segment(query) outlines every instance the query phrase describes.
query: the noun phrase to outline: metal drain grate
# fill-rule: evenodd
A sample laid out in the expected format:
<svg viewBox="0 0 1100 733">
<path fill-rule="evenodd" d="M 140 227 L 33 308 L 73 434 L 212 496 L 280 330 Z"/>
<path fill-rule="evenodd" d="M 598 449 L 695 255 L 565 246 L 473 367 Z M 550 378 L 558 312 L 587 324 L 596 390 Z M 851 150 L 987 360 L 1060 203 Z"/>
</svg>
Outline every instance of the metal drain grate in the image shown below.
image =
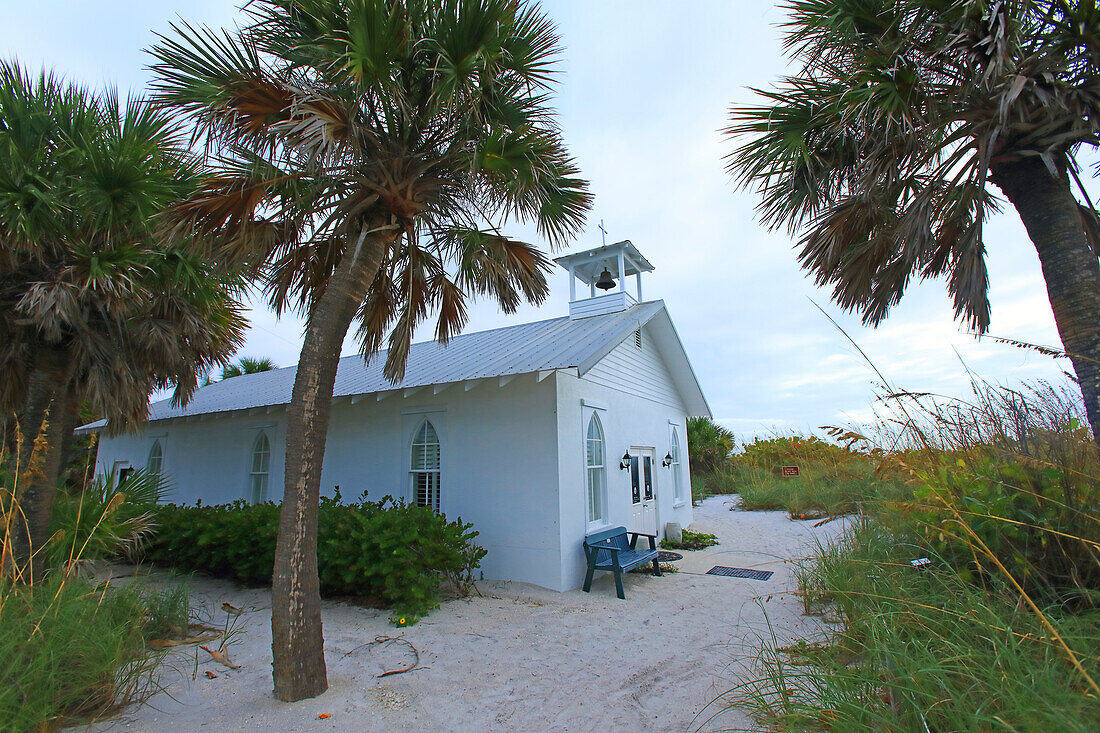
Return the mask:
<svg viewBox="0 0 1100 733">
<path fill-rule="evenodd" d="M 744 578 L 758 580 L 769 580 L 775 572 L 771 571 L 764 571 L 724 566 L 714 566 L 706 574 L 728 577 Z"/>
</svg>

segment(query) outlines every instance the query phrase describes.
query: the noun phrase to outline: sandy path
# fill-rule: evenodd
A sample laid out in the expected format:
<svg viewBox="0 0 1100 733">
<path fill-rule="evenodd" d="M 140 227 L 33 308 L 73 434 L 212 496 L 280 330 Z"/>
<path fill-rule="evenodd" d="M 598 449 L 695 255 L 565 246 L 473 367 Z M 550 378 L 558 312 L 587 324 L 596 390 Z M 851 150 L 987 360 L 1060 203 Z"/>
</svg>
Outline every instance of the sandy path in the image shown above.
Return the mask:
<svg viewBox="0 0 1100 733">
<path fill-rule="evenodd" d="M 841 521 L 813 530 L 811 522 L 791 522 L 784 513 L 729 511 L 731 497 L 712 497 L 696 509 L 693 529 L 716 533 L 722 544 L 700 553 L 685 552 L 680 572 L 659 578 L 631 573 L 626 579 L 626 602 L 616 599 L 610 573 L 599 573 L 590 595 L 579 591 L 557 593 L 518 583 L 481 582 L 482 597 L 449 601 L 417 625 L 400 631 L 387 623 L 387 612 L 327 601 L 323 608 L 330 690 L 318 698 L 287 705 L 271 696 L 269 592 L 206 579 L 192 580 L 194 601 L 224 621 L 217 609 L 224 600 L 243 608 L 242 633 L 229 651 L 239 670 L 227 670 L 200 651 L 196 680 L 194 647 L 173 653 L 164 677 L 165 692 L 92 730 L 184 731 L 266 729 L 270 731 L 528 731 L 695 730 L 703 720 L 692 721 L 708 702 L 737 683 L 759 636 L 768 634 L 768 621 L 781 639 L 809 636 L 819 629 L 817 619 L 801 616 L 787 559 L 805 555 L 816 541 L 839 533 Z M 367 644 L 379 635 L 404 636 L 419 650 L 421 669 L 378 679 L 377 674 L 404 666 L 412 659 L 405 644 Z M 769 581 L 758 581 L 702 575 L 715 564 L 776 571 Z M 740 711 L 729 710 L 703 730 L 748 728 L 750 723 Z"/>
</svg>

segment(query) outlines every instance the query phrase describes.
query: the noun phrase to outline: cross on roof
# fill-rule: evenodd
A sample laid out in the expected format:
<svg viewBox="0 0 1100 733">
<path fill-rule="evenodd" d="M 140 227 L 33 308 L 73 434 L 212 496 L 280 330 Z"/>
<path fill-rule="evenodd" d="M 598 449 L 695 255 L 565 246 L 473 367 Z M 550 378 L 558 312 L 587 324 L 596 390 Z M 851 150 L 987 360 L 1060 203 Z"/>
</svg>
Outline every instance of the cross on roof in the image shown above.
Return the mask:
<svg viewBox="0 0 1100 733">
<path fill-rule="evenodd" d="M 598 229 L 602 232 L 602 237 L 603 237 L 602 241 L 603 245 L 606 245 L 606 238 L 607 230 L 605 229 L 603 220 L 601 219 Z"/>
</svg>

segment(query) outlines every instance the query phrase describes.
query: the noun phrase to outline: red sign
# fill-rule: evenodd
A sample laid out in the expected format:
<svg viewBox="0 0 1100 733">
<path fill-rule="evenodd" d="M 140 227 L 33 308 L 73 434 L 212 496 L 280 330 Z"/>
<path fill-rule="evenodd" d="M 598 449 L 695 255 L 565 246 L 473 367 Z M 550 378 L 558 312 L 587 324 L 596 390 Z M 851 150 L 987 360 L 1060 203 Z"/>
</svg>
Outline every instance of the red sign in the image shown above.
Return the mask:
<svg viewBox="0 0 1100 733">
<path fill-rule="evenodd" d="M 799 476 L 799 466 L 782 466 L 782 476 Z"/>
</svg>

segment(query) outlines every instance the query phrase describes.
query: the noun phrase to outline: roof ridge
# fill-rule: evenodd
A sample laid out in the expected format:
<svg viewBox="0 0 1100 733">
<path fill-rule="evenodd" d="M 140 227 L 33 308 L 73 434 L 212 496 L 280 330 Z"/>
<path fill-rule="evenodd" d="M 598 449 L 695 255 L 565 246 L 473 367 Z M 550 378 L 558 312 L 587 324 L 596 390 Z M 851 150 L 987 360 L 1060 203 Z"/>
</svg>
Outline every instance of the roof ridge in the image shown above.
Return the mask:
<svg viewBox="0 0 1100 733">
<path fill-rule="evenodd" d="M 663 300 L 653 300 L 636 304 L 625 310 L 579 319 L 563 316 L 459 334 L 445 344 L 429 339 L 415 343 L 410 354 L 410 373 L 400 382 L 383 386 L 375 358 L 388 353 L 388 349 L 378 351 L 366 359 L 359 353 L 340 357 L 334 396 L 370 393 L 412 383 L 417 386 L 580 365 L 609 339 L 621 340 L 622 334 L 635 328 L 638 316 L 647 314 L 646 322 L 663 307 Z M 200 389 L 186 406 L 171 408 L 169 398 L 150 404 L 150 422 L 178 416 L 207 414 L 288 403 L 298 363 L 277 369 L 240 376 L 208 385 L 214 390 Z M 453 344 L 454 350 L 443 351 Z"/>
</svg>

